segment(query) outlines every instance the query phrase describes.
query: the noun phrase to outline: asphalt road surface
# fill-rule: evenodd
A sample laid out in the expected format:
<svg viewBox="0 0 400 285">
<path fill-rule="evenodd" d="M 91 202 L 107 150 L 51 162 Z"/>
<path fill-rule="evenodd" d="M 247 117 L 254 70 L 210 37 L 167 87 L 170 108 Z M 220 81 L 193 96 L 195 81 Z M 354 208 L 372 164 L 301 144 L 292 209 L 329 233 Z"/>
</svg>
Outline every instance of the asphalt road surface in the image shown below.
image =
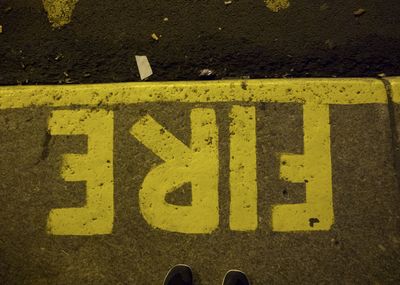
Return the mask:
<svg viewBox="0 0 400 285">
<path fill-rule="evenodd" d="M 168 269 L 176 263 L 187 263 L 194 268 L 196 284 L 220 284 L 226 271 L 235 267 L 245 271 L 254 285 L 279 284 L 398 284 L 400 280 L 400 190 L 399 186 L 400 80 L 396 79 L 329 80 L 271 80 L 267 78 L 316 77 L 379 77 L 400 75 L 400 4 L 395 1 L 307 1 L 303 0 L 277 1 L 138 1 L 48 0 L 42 1 L 1 0 L 0 8 L 0 284 L 161 284 Z M 146 55 L 154 73 L 146 81 L 133 84 L 83 85 L 87 83 L 109 83 L 141 81 L 135 55 Z M 293 206 L 307 204 L 303 211 L 277 213 L 277 205 Z M 232 81 L 215 79 L 242 78 Z M 261 77 L 267 81 L 248 80 Z"/>
<path fill-rule="evenodd" d="M 156 81 L 200 79 L 199 74 L 203 68 L 213 70 L 212 77 L 219 78 L 248 76 L 254 78 L 335 76 L 339 77 L 360 76 L 374 77 L 382 73 L 393 76 L 399 74 L 400 6 L 396 0 L 379 1 L 373 0 L 357 1 L 291 0 L 288 8 L 274 12 L 261 0 L 233 0 L 229 6 L 222 1 L 179 1 L 79 0 L 71 13 L 71 21 L 60 28 L 54 28 L 41 1 L 2 0 L 0 4 L 0 22 L 3 31 L 0 37 L 0 84 L 9 84 L 115 82 L 140 80 L 134 59 L 134 55 L 147 55 L 155 74 L 149 79 Z M 53 3 L 75 3 L 75 0 L 45 0 L 47 8 Z M 71 11 L 65 8 L 59 14 Z M 158 40 L 151 38 L 154 32 Z"/>
</svg>

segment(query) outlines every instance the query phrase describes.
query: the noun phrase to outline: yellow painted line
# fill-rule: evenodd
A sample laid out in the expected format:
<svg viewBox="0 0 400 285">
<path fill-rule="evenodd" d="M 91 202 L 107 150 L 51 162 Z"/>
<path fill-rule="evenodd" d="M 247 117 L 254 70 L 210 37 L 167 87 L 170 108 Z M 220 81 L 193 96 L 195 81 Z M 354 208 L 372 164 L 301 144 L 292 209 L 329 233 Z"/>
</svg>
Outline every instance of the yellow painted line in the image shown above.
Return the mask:
<svg viewBox="0 0 400 285">
<path fill-rule="evenodd" d="M 210 81 L 160 82 L 146 82 L 124 83 L 66 85 L 10 86 L 0 87 L 0 109 L 36 107 L 47 106 L 57 107 L 78 106 L 110 106 L 118 104 L 129 104 L 161 102 L 206 103 L 229 102 L 268 102 L 291 103 L 340 104 L 367 104 L 376 103 L 387 104 L 387 98 L 384 83 L 376 79 L 263 79 L 261 80 L 232 80 Z"/>
<path fill-rule="evenodd" d="M 386 80 L 390 82 L 392 90 L 392 99 L 394 103 L 400 104 L 400 77 L 392 77 L 390 78 L 386 78 Z"/>
</svg>

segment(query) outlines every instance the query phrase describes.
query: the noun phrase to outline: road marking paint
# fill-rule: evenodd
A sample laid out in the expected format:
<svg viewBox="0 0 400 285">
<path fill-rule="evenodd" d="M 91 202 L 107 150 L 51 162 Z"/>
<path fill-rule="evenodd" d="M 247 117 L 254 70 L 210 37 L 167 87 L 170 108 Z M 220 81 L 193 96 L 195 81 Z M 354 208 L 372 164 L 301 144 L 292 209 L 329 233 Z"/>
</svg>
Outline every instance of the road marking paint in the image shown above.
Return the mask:
<svg viewBox="0 0 400 285">
<path fill-rule="evenodd" d="M 256 154 L 256 112 L 255 107 L 245 107 L 236 105 L 231 108 L 230 116 L 231 120 L 230 125 L 230 188 L 231 195 L 230 208 L 230 229 L 240 231 L 248 231 L 255 230 L 258 224 L 257 201 L 257 177 Z"/>
<path fill-rule="evenodd" d="M 290 5 L 290 4 L 289 0 L 264 0 L 264 1 L 269 9 L 273 11 L 273 12 L 277 12 L 283 9 L 287 9 Z"/>
<path fill-rule="evenodd" d="M 211 109 L 196 108 L 191 111 L 191 128 L 192 132 L 190 146 L 188 147 L 148 115 L 144 117 L 132 127 L 131 134 L 164 161 L 149 172 L 145 178 L 139 192 L 140 210 L 147 222 L 154 227 L 170 231 L 188 233 L 210 233 L 218 227 L 219 219 L 218 192 L 219 167 L 218 146 L 218 132 L 215 115 L 215 111 Z M 185 184 L 190 182 L 192 191 L 192 202 L 190 206 L 179 206 L 170 204 L 165 201 L 165 195 Z"/>
<path fill-rule="evenodd" d="M 282 154 L 280 174 L 282 179 L 296 183 L 305 183 L 306 187 L 306 202 L 302 204 L 296 204 L 278 205 L 273 208 L 272 217 L 272 226 L 274 231 L 296 231 L 319 230 L 329 230 L 333 223 L 332 182 L 330 139 L 329 106 L 310 103 L 305 103 L 303 107 L 304 154 L 300 155 L 296 154 Z"/>
<path fill-rule="evenodd" d="M 254 231 L 258 228 L 257 195 L 256 109 L 254 104 L 261 102 L 295 103 L 303 105 L 304 154 L 281 154 L 280 177 L 294 183 L 305 183 L 306 198 L 304 203 L 275 205 L 272 209 L 272 230 L 285 232 L 292 231 L 314 231 L 329 230 L 334 222 L 332 191 L 329 108 L 329 104 L 387 104 L 386 90 L 382 81 L 374 79 L 284 79 L 280 80 L 244 80 L 188 82 L 163 82 L 38 86 L 10 86 L 0 87 L 0 109 L 13 109 L 35 107 L 73 108 L 91 107 L 78 110 L 53 110 L 47 124 L 51 135 L 86 135 L 88 139 L 88 154 L 65 154 L 60 175 L 67 181 L 87 181 L 86 206 L 78 208 L 51 209 L 48 219 L 48 232 L 57 235 L 84 235 L 107 234 L 112 232 L 114 215 L 113 140 L 113 112 L 103 109 L 119 104 L 178 102 L 182 103 L 232 103 L 229 118 L 230 163 L 229 167 L 230 203 L 230 229 L 240 231 Z M 189 233 L 210 233 L 217 229 L 219 222 L 218 188 L 219 178 L 219 157 L 218 128 L 215 111 L 212 107 L 202 108 L 194 105 L 191 111 L 191 142 L 187 146 L 148 114 L 134 123 L 130 131 L 131 135 L 164 161 L 147 172 L 139 192 L 139 203 L 141 214 L 152 227 L 174 232 Z M 181 206 L 168 203 L 164 197 L 186 183 L 191 183 L 192 201 L 191 206 Z M 400 78 L 390 78 L 393 88 L 395 102 L 400 102 Z"/>
<path fill-rule="evenodd" d="M 392 99 L 394 103 L 400 104 L 400 77 L 390 77 L 385 79 L 388 80 L 390 82 L 392 90 Z"/>
<path fill-rule="evenodd" d="M 44 8 L 48 15 L 49 22 L 51 23 L 54 28 L 60 28 L 67 24 L 71 23 L 72 14 L 78 1 L 79 0 L 43 0 Z"/>
<path fill-rule="evenodd" d="M 86 206 L 79 208 L 69 208 L 55 209 L 51 210 L 48 219 L 48 232 L 55 235 L 81 235 L 110 234 L 112 231 L 114 215 L 114 202 L 113 197 L 114 193 L 113 168 L 113 112 L 102 110 L 84 110 L 57 110 L 52 112 L 48 124 L 51 135 L 87 135 L 88 139 L 88 150 L 87 154 L 66 154 L 63 158 L 63 165 L 61 170 L 61 174 L 66 181 L 86 181 L 87 188 L 86 199 Z"/>
<path fill-rule="evenodd" d="M 8 86 L 0 87 L 0 109 L 21 108 L 47 106 L 56 107 L 79 106 L 95 107 L 100 106 L 110 106 L 118 104 L 130 104 L 160 102 L 205 103 L 232 102 L 262 102 L 297 103 L 314 102 L 320 104 L 355 104 L 388 103 L 384 85 L 380 80 L 374 79 L 265 79 L 263 80 L 251 80 L 243 81 L 237 80 L 170 82 L 149 82 L 125 83 L 66 85 L 32 86 Z"/>
</svg>

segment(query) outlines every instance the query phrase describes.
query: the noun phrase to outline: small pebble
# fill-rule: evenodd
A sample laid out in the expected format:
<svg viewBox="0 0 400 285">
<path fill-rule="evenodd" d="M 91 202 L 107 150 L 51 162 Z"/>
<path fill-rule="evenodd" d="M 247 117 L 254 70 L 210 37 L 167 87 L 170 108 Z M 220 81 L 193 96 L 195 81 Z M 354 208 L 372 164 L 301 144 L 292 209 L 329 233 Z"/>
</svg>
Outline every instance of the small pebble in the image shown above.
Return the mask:
<svg viewBox="0 0 400 285">
<path fill-rule="evenodd" d="M 159 38 L 154 32 L 151 36 L 153 40 L 158 41 L 159 39 Z"/>
<path fill-rule="evenodd" d="M 320 11 L 324 11 L 328 9 L 329 9 L 329 5 L 326 3 L 322 4 L 320 7 Z"/>
<path fill-rule="evenodd" d="M 325 45 L 330 49 L 334 49 L 336 45 L 335 44 L 332 40 L 329 39 L 325 41 Z"/>
<path fill-rule="evenodd" d="M 365 14 L 366 12 L 366 10 L 361 8 L 358 8 L 360 9 L 354 11 L 353 14 L 354 16 L 359 17 Z"/>
</svg>

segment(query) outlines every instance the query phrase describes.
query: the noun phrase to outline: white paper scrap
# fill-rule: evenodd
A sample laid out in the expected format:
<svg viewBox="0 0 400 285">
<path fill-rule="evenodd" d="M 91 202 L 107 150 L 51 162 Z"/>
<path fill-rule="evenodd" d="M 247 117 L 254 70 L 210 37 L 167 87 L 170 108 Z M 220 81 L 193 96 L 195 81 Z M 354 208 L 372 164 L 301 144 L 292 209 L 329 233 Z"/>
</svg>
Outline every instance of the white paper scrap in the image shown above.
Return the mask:
<svg viewBox="0 0 400 285">
<path fill-rule="evenodd" d="M 139 72 L 141 80 L 143 80 L 147 78 L 153 74 L 152 69 L 148 60 L 147 56 L 140 56 L 136 55 L 135 57 Z"/>
</svg>

